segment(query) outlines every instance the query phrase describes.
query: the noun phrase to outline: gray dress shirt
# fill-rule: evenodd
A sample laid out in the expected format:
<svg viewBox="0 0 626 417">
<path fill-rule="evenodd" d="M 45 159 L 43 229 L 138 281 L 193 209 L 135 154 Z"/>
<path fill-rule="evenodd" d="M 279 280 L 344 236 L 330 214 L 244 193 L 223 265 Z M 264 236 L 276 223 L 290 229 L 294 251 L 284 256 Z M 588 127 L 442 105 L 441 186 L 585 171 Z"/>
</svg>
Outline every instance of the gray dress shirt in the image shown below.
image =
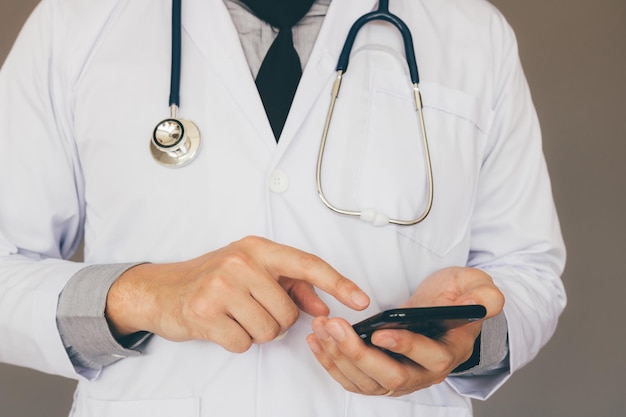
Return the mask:
<svg viewBox="0 0 626 417">
<path fill-rule="evenodd" d="M 124 358 L 141 354 L 141 347 L 151 335 L 143 331 L 118 341 L 112 336 L 105 316 L 106 298 L 111 285 L 120 275 L 138 263 L 88 266 L 75 274 L 70 280 L 60 295 L 57 313 L 57 322 L 61 337 L 72 362 L 78 372 L 88 377 L 94 376 L 104 367 Z M 240 0 L 224 0 L 238 32 L 245 55 L 253 78 L 255 78 L 265 55 L 277 35 L 277 30 L 265 22 L 258 19 Z M 478 365 L 456 375 L 484 375 L 508 369 L 508 351 L 506 318 L 501 314 L 495 318 L 485 321 L 480 340 L 480 360 Z M 310 10 L 293 28 L 294 45 L 304 68 L 317 37 L 331 0 L 316 0 Z"/>
</svg>

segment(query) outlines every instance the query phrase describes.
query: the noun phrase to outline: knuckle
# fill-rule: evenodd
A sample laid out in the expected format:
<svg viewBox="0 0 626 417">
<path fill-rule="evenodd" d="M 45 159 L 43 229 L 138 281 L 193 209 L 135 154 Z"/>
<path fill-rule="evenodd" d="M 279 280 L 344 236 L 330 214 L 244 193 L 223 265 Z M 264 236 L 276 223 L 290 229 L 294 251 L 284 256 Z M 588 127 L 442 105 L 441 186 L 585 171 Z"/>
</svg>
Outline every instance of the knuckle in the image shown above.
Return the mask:
<svg viewBox="0 0 626 417">
<path fill-rule="evenodd" d="M 210 278 L 205 280 L 194 287 L 189 289 L 181 302 L 183 303 L 187 313 L 190 313 L 197 317 L 208 317 L 218 311 L 223 305 L 222 301 L 230 297 L 234 290 L 233 289 L 232 281 L 228 279 L 225 275 L 219 274 L 213 274 Z"/>
<path fill-rule="evenodd" d="M 329 345 L 325 345 L 325 351 L 328 356 L 336 363 L 338 363 L 343 360 L 344 360 L 345 356 L 343 352 L 334 344 L 327 344 Z"/>
<path fill-rule="evenodd" d="M 485 298 L 489 300 L 493 300 L 493 304 L 492 309 L 493 313 L 497 314 L 501 312 L 504 306 L 505 302 L 505 297 L 501 290 L 495 286 L 491 286 L 487 289 L 488 293 Z"/>
<path fill-rule="evenodd" d="M 357 394 L 362 394 L 362 391 L 355 387 L 349 384 L 342 384 L 342 385 L 346 391 Z"/>
<path fill-rule="evenodd" d="M 435 359 L 434 359 L 430 368 L 434 372 L 440 374 L 449 372 L 452 368 L 455 362 L 455 358 L 451 355 L 445 354 L 446 355 L 441 355 Z"/>
<path fill-rule="evenodd" d="M 207 280 L 203 284 L 203 286 L 198 293 L 217 294 L 222 294 L 230 292 L 231 281 L 224 275 L 218 273 L 213 275 Z"/>
<path fill-rule="evenodd" d="M 243 353 L 250 349 L 252 345 L 252 340 L 249 338 L 238 337 L 240 338 L 233 338 L 225 342 L 222 346 L 227 350 L 233 353 Z"/>
<path fill-rule="evenodd" d="M 433 383 L 430 385 L 435 385 L 443 383 L 447 377 L 447 374 L 444 374 L 434 379 Z"/>
<path fill-rule="evenodd" d="M 266 343 L 271 341 L 275 339 L 280 333 L 280 328 L 277 326 L 270 326 L 255 334 L 254 341 L 258 343 Z"/>
<path fill-rule="evenodd" d="M 358 364 L 364 361 L 366 356 L 368 353 L 366 350 L 362 349 L 358 346 L 352 347 L 349 346 L 345 348 L 347 349 L 346 354 L 349 355 L 352 361 Z"/>
<path fill-rule="evenodd" d="M 362 393 L 373 395 L 379 393 L 380 391 L 380 384 L 372 380 L 373 381 L 368 381 L 360 385 L 359 388 Z"/>
<path fill-rule="evenodd" d="M 300 264 L 303 269 L 307 271 L 313 270 L 317 268 L 324 263 L 321 258 L 313 254 L 309 253 L 302 253 L 300 256 Z"/>
<path fill-rule="evenodd" d="M 231 348 L 227 348 L 230 352 L 235 353 L 245 353 L 251 347 L 252 343 L 239 343 L 241 344 L 236 344 L 231 346 Z"/>
<path fill-rule="evenodd" d="M 210 316 L 212 312 L 212 303 L 205 297 L 201 295 L 197 294 L 192 294 L 187 303 L 182 307 L 183 317 L 190 317 L 196 319 L 202 319 Z"/>
<path fill-rule="evenodd" d="M 250 235 L 244 237 L 237 242 L 235 243 L 241 244 L 245 246 L 256 246 L 260 244 L 265 244 L 267 241 L 267 239 L 258 236 Z"/>
<path fill-rule="evenodd" d="M 249 269 L 252 263 L 251 260 L 245 252 L 239 251 L 231 251 L 228 255 L 224 260 L 224 267 L 226 268 L 238 270 L 243 269 Z"/>
<path fill-rule="evenodd" d="M 409 378 L 407 372 L 400 371 L 392 375 L 390 375 L 389 379 L 385 381 L 385 387 L 392 390 L 396 391 L 400 390 L 408 384 Z"/>
<path fill-rule="evenodd" d="M 325 355 L 321 355 L 317 358 L 319 362 L 325 370 L 330 374 L 335 374 L 338 370 L 337 365 L 327 353 L 323 354 Z"/>
<path fill-rule="evenodd" d="M 288 328 L 294 325 L 298 319 L 300 314 L 299 309 L 294 306 L 291 307 L 293 308 L 287 308 L 283 316 L 284 327 Z"/>
</svg>

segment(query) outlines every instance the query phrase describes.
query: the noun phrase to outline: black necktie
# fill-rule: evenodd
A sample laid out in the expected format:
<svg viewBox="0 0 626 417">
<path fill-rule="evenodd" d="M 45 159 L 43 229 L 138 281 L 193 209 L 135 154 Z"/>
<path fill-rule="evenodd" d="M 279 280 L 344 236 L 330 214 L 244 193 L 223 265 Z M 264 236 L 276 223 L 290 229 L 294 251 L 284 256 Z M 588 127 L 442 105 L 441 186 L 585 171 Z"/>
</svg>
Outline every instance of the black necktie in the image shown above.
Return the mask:
<svg viewBox="0 0 626 417">
<path fill-rule="evenodd" d="M 301 76 L 301 62 L 293 44 L 292 32 L 291 28 L 305 15 L 315 0 L 243 0 L 257 17 L 265 21 L 279 30 L 278 35 L 268 51 L 262 63 L 256 78 L 256 84 L 276 140 L 278 140 L 282 131 Z"/>
</svg>

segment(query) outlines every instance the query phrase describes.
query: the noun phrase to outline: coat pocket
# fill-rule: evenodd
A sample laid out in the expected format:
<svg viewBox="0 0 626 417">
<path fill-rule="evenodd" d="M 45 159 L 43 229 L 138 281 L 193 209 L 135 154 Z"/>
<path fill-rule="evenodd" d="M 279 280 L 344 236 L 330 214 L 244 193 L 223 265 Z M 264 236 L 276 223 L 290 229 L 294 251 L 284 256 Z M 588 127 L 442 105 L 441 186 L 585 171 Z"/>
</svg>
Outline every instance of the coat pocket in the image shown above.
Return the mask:
<svg viewBox="0 0 626 417">
<path fill-rule="evenodd" d="M 78 403 L 74 408 L 70 416 L 73 417 L 136 417 L 140 416 L 161 417 L 198 417 L 200 414 L 200 398 L 194 398 L 171 399 L 157 400 L 139 400 L 117 401 L 92 399 L 88 398 Z"/>
<path fill-rule="evenodd" d="M 372 213 L 374 218 L 410 221 L 419 218 L 426 209 L 430 191 L 427 156 L 430 156 L 433 180 L 433 200 L 431 212 L 424 221 L 412 226 L 385 226 L 396 230 L 398 234 L 423 247 L 437 256 L 444 257 L 468 237 L 475 195 L 492 118 L 492 110 L 481 98 L 464 91 L 434 83 L 423 82 L 420 86 L 424 108 L 424 119 L 429 153 L 426 149 L 414 99 L 413 87 L 406 73 L 406 63 L 403 58 L 381 47 L 359 49 L 354 54 L 350 71 L 344 78 L 328 138 L 324 157 L 322 179 L 327 199 L 338 208 L 350 211 Z"/>
<path fill-rule="evenodd" d="M 424 107 L 424 115 L 430 150 L 434 187 L 434 193 L 432 209 L 428 217 L 421 223 L 413 227 L 398 227 L 398 232 L 438 256 L 444 257 L 453 249 L 469 238 L 470 228 L 476 194 L 493 114 L 492 110 L 477 98 L 463 91 L 452 89 L 436 84 L 422 83 L 421 88 Z"/>
<path fill-rule="evenodd" d="M 397 417 L 472 417 L 471 409 L 466 407 L 452 406 L 439 406 L 418 404 L 398 398 L 369 397 L 364 400 L 356 401 L 352 401 L 349 405 L 346 415 L 348 417 L 392 416 Z"/>
</svg>

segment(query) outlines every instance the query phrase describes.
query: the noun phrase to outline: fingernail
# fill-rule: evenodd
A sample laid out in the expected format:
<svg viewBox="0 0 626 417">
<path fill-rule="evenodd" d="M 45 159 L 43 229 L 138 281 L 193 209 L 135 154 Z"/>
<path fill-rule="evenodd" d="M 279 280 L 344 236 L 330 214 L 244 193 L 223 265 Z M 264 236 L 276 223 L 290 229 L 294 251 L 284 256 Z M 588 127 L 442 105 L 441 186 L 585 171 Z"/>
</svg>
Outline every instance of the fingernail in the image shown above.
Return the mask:
<svg viewBox="0 0 626 417">
<path fill-rule="evenodd" d="M 387 349 L 392 349 L 397 346 L 397 342 L 394 338 L 386 336 L 381 336 L 376 338 L 372 342 L 377 346 Z"/>
<path fill-rule="evenodd" d="M 287 336 L 288 331 L 286 331 L 282 333 L 277 336 L 274 340 L 274 341 L 278 341 L 281 340 Z"/>
<path fill-rule="evenodd" d="M 346 334 L 343 328 L 340 324 L 331 322 L 327 326 L 327 330 L 334 339 L 338 341 L 342 341 L 345 338 Z"/>
<path fill-rule="evenodd" d="M 330 337 L 325 327 L 325 323 L 314 323 L 313 329 L 316 336 L 321 340 L 328 340 Z"/>
<path fill-rule="evenodd" d="M 351 295 L 350 300 L 354 303 L 360 307 L 367 307 L 369 304 L 369 297 L 365 294 L 362 292 L 358 291 L 354 291 Z"/>
<path fill-rule="evenodd" d="M 318 354 L 322 352 L 321 346 L 319 344 L 314 338 L 307 338 L 307 341 L 311 351 L 315 354 Z"/>
</svg>

